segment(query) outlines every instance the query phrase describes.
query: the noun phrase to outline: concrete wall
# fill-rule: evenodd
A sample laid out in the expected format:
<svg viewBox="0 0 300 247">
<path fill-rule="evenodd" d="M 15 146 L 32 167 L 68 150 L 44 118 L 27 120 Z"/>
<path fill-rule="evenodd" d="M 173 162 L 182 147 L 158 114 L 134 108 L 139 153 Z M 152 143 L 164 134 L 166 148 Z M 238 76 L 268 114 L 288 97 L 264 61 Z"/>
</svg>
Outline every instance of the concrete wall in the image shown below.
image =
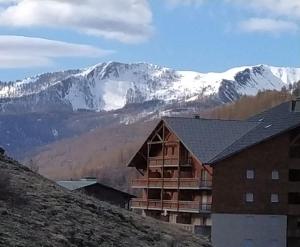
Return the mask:
<svg viewBox="0 0 300 247">
<path fill-rule="evenodd" d="M 287 216 L 283 215 L 260 215 L 248 214 L 250 215 L 242 214 L 212 214 L 212 242 L 214 247 L 286 247 Z"/>
</svg>

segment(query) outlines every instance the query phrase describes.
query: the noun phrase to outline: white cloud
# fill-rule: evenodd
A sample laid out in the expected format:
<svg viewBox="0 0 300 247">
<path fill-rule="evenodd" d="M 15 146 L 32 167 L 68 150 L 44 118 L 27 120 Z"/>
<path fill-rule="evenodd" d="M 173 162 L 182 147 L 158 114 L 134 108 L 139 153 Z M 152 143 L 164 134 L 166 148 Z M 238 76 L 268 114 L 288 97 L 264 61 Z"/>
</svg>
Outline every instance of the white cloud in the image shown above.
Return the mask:
<svg viewBox="0 0 300 247">
<path fill-rule="evenodd" d="M 53 64 L 55 58 L 66 57 L 101 57 L 112 53 L 114 51 L 104 50 L 91 46 L 58 41 L 39 38 L 28 37 L 20 36 L 10 36 L 0 35 L 0 68 L 17 68 L 34 67 L 47 66 Z"/>
<path fill-rule="evenodd" d="M 3 3 L 8 2 L 13 2 L 0 11 L 0 25 L 14 27 L 29 27 L 38 26 L 60 28 L 70 28 L 83 33 L 117 40 L 130 43 L 140 42 L 146 40 L 152 34 L 152 14 L 147 0 L 57 0 L 1 0 Z"/>
<path fill-rule="evenodd" d="M 267 18 L 250 18 L 250 19 L 243 21 L 239 24 L 240 29 L 247 32 L 263 32 L 263 33 L 267 32 L 277 34 L 284 32 L 294 32 L 298 30 L 298 26 L 295 23 L 288 21 L 279 20 Z"/>
<path fill-rule="evenodd" d="M 245 31 L 250 32 L 267 32 L 277 34 L 285 32 L 294 32 L 299 30 L 300 10 L 300 0 L 248 0 L 246 4 L 244 0 L 223 0 L 228 3 L 236 4 L 250 10 L 254 11 L 256 17 L 245 20 L 239 23 L 239 28 Z"/>
<path fill-rule="evenodd" d="M 245 7 L 250 7 L 256 10 L 258 13 L 266 15 L 271 15 L 279 17 L 283 17 L 295 19 L 300 19 L 300 0 L 250 0 L 245 3 L 245 0 L 224 0 L 227 2 L 238 3 L 244 6 Z"/>
<path fill-rule="evenodd" d="M 191 6 L 199 6 L 205 1 L 203 0 L 166 0 L 168 5 L 171 7 L 176 7 L 180 5 Z"/>
</svg>

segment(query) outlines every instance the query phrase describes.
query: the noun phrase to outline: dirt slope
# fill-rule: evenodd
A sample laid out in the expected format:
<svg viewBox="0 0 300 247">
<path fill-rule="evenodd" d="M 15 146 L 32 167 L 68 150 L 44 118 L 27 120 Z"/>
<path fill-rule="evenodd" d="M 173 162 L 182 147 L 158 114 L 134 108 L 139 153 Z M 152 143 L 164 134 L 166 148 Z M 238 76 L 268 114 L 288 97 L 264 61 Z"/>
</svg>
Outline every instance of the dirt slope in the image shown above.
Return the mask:
<svg viewBox="0 0 300 247">
<path fill-rule="evenodd" d="M 208 247 L 210 246 L 207 242 L 188 233 L 176 227 L 161 223 L 152 219 L 142 217 L 81 194 L 68 192 L 52 182 L 43 177 L 32 172 L 27 168 L 8 158 L 1 156 L 0 159 L 0 246 L 49 247 L 71 246 L 94 247 L 105 246 L 110 247 L 127 246 L 142 247 L 165 246 L 186 246 Z"/>
</svg>

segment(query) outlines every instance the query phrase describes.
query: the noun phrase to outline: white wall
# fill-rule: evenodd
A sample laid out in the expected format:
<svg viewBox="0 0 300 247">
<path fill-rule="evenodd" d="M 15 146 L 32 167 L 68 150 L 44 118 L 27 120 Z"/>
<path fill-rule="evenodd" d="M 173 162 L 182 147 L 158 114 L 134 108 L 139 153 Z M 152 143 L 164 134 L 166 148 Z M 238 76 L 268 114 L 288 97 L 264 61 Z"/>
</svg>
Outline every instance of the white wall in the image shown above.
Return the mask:
<svg viewBox="0 0 300 247">
<path fill-rule="evenodd" d="M 214 247 L 286 247 L 287 216 L 283 215 L 257 215 L 235 214 L 212 214 L 212 242 Z"/>
</svg>

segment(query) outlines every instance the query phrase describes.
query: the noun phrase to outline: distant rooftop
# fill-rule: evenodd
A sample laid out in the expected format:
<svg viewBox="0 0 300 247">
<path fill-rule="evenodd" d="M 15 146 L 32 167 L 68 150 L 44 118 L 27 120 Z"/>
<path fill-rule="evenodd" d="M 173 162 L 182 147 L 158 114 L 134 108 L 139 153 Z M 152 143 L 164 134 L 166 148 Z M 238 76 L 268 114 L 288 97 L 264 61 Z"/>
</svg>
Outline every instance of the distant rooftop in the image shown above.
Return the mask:
<svg viewBox="0 0 300 247">
<path fill-rule="evenodd" d="M 72 191 L 75 190 L 88 186 L 92 185 L 97 183 L 97 180 L 93 179 L 94 180 L 86 179 L 80 179 L 82 180 L 74 181 L 57 181 L 57 184 L 67 189 Z"/>
<path fill-rule="evenodd" d="M 98 184 L 97 185 L 115 192 L 120 193 L 126 196 L 131 198 L 135 197 L 135 196 L 128 193 L 103 184 L 99 183 L 96 178 L 95 178 L 87 177 L 89 178 L 85 178 L 78 180 L 60 181 L 55 182 L 59 185 L 67 189 L 72 191 L 77 190 L 90 186 L 94 185 Z"/>
</svg>

